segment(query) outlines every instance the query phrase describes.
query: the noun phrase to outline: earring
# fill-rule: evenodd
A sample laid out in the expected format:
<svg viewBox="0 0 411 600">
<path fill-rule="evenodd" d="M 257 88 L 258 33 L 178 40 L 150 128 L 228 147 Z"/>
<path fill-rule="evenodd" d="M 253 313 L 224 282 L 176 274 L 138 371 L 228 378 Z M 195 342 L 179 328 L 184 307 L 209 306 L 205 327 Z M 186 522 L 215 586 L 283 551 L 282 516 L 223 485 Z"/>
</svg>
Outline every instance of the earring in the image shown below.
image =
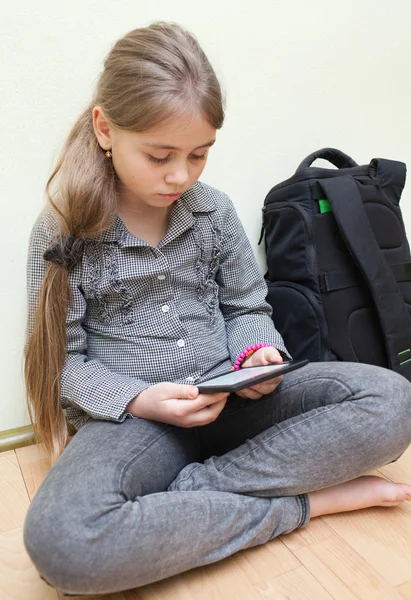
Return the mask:
<svg viewBox="0 0 411 600">
<path fill-rule="evenodd" d="M 112 153 L 110 149 L 107 149 L 105 153 L 105 155 L 107 158 L 111 158 L 112 157 Z"/>
</svg>

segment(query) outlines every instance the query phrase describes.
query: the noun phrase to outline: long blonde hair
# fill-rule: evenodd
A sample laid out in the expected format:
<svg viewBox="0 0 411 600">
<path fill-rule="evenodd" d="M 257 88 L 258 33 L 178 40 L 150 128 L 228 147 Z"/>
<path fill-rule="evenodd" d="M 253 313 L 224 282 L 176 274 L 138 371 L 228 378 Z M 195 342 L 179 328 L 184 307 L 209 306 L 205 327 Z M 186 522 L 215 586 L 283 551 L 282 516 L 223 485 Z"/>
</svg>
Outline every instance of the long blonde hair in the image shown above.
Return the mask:
<svg viewBox="0 0 411 600">
<path fill-rule="evenodd" d="M 99 104 L 111 125 L 120 129 L 138 132 L 146 131 L 173 116 L 191 112 L 199 112 L 217 129 L 221 128 L 224 118 L 223 98 L 218 80 L 206 56 L 193 36 L 178 25 L 160 22 L 147 27 L 133 30 L 116 43 L 106 58 L 93 100 L 82 113 L 69 134 L 55 169 L 47 183 L 46 190 L 47 197 L 58 223 L 57 247 L 64 251 L 67 239 L 84 241 L 106 230 L 114 217 L 117 201 L 117 179 L 111 160 L 107 159 L 97 140 L 93 127 L 92 108 Z M 66 356 L 66 319 L 70 296 L 67 265 L 52 260 L 48 265 L 39 297 L 33 330 L 26 345 L 25 378 L 30 416 L 38 441 L 42 441 L 47 452 L 53 461 L 61 454 L 67 441 L 67 427 L 60 399 L 60 379 Z"/>
</svg>

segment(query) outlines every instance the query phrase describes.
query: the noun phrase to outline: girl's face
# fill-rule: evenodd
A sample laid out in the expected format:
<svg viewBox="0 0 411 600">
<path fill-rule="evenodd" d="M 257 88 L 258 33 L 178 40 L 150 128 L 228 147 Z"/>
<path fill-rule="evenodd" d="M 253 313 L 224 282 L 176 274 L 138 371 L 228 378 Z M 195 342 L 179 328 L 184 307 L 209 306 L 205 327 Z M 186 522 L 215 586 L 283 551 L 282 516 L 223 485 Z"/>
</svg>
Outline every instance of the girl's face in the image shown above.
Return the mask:
<svg viewBox="0 0 411 600">
<path fill-rule="evenodd" d="M 200 176 L 205 166 L 209 149 L 215 141 L 216 129 L 203 117 L 176 117 L 159 126 L 141 133 L 113 129 L 107 122 L 100 108 L 95 106 L 93 113 L 94 128 L 99 142 L 103 149 L 111 148 L 114 168 L 121 183 L 119 203 L 130 208 L 168 208 L 178 199 L 180 195 L 193 186 Z"/>
</svg>

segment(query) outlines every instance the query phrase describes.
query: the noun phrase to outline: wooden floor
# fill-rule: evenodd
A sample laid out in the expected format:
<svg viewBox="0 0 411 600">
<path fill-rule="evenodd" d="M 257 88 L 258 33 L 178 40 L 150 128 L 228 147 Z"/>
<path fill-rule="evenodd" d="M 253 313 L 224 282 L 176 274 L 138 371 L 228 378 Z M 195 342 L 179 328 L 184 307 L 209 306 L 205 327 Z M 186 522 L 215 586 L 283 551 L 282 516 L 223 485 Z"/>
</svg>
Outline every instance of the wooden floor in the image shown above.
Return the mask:
<svg viewBox="0 0 411 600">
<path fill-rule="evenodd" d="M 293 600 L 358 599 L 364 600 L 411 599 L 411 501 L 392 508 L 376 508 L 314 519 L 305 529 L 277 539 L 263 546 L 243 551 L 221 562 L 205 567 L 135 590 L 98 597 L 107 600 L 276 600 L 289 599 Z M 36 445 L 0 454 L 0 600 L 61 600 L 61 596 L 41 580 L 24 550 L 22 539 L 22 524 L 30 501 L 49 467 L 47 460 Z M 380 469 L 380 473 L 392 481 L 411 482 L 411 446 L 399 461 Z"/>
</svg>

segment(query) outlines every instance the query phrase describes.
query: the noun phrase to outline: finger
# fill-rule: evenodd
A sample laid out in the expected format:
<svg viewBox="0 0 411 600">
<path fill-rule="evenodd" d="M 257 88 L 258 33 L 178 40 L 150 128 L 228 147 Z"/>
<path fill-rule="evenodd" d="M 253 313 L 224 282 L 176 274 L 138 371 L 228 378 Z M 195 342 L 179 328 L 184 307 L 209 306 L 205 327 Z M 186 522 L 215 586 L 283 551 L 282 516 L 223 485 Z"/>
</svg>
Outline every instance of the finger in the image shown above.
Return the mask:
<svg viewBox="0 0 411 600">
<path fill-rule="evenodd" d="M 198 399 L 200 399 L 200 398 L 204 400 L 204 406 L 216 403 L 222 400 L 227 398 L 229 396 L 229 392 L 219 392 L 217 393 L 209 393 L 199 394 Z"/>
<path fill-rule="evenodd" d="M 247 388 L 237 392 L 237 396 L 238 395 L 243 398 L 256 400 L 260 399 L 263 395 L 263 394 L 251 388 Z"/>
<path fill-rule="evenodd" d="M 188 426 L 192 427 L 205 425 L 214 421 L 222 411 L 226 403 L 226 398 L 219 401 L 200 410 L 195 413 L 188 416 L 186 422 L 190 424 Z"/>
<path fill-rule="evenodd" d="M 259 359 L 259 364 L 264 365 L 273 364 L 277 364 L 283 362 L 283 360 L 277 349 L 272 347 L 268 347 L 260 350 L 260 354 L 257 358 Z"/>
<path fill-rule="evenodd" d="M 170 399 L 170 410 L 180 418 L 197 413 L 208 407 L 210 407 L 221 402 L 225 402 L 229 394 L 226 392 L 223 393 L 213 394 L 199 394 L 197 398 L 188 400 L 186 399 Z"/>
<path fill-rule="evenodd" d="M 280 354 L 276 348 L 272 347 L 265 347 L 260 349 L 250 356 L 243 364 L 243 368 L 254 366 L 262 366 L 270 364 L 277 364 L 283 362 L 283 360 Z"/>
<path fill-rule="evenodd" d="M 191 412 L 199 411 L 207 407 L 210 407 L 223 401 L 225 402 L 229 394 L 228 392 L 221 392 L 223 393 L 207 394 L 202 394 L 200 393 L 198 397 L 193 401 L 191 401 L 191 408 L 192 408 Z"/>
<path fill-rule="evenodd" d="M 173 399 L 194 399 L 198 397 L 199 391 L 197 387 L 193 385 L 176 384 L 166 382 L 168 383 L 164 383 L 164 389 L 161 390 L 162 400 Z"/>
<path fill-rule="evenodd" d="M 278 364 L 283 362 L 283 359 L 279 352 L 276 348 L 264 348 L 264 359 L 268 361 L 268 364 Z"/>
<path fill-rule="evenodd" d="M 261 393 L 264 395 L 266 395 L 272 392 L 276 389 L 283 379 L 283 375 L 278 377 L 259 384 L 254 385 L 256 386 L 251 386 L 250 389 Z"/>
</svg>

